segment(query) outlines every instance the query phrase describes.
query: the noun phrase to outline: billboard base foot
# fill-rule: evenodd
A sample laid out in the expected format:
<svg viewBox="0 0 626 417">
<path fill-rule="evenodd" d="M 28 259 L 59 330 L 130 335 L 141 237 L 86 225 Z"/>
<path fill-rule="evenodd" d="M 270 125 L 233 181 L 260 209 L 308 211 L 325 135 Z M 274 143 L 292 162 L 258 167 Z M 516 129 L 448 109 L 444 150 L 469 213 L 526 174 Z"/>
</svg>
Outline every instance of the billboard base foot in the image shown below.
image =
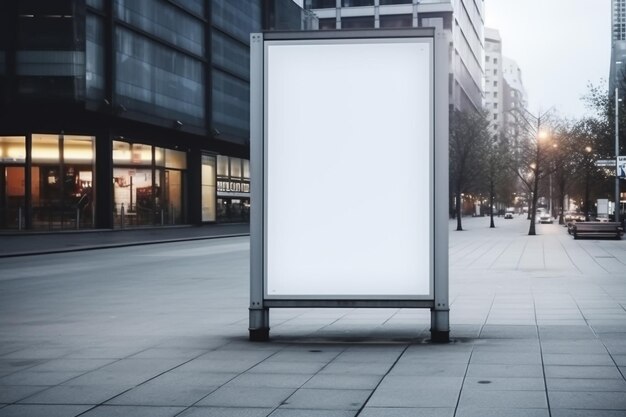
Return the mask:
<svg viewBox="0 0 626 417">
<path fill-rule="evenodd" d="M 269 339 L 269 328 L 262 328 L 260 329 L 249 329 L 249 340 L 252 341 L 268 341 Z"/>
<path fill-rule="evenodd" d="M 249 311 L 250 318 L 249 335 L 249 341 L 265 341 L 269 340 L 269 308 L 250 308 Z"/>
<path fill-rule="evenodd" d="M 431 342 L 434 343 L 448 343 L 450 342 L 449 331 L 431 331 Z"/>
</svg>

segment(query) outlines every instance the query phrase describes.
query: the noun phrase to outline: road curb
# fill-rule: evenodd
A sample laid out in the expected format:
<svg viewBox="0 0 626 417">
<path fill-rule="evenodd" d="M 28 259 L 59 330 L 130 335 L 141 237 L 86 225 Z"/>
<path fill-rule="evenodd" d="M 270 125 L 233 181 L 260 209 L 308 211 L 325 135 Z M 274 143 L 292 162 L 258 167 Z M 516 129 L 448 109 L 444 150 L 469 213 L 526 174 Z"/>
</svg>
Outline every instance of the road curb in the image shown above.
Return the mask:
<svg viewBox="0 0 626 417">
<path fill-rule="evenodd" d="M 237 234 L 232 234 L 208 236 L 203 236 L 154 240 L 145 241 L 127 242 L 113 243 L 109 244 L 89 245 L 69 248 L 51 249 L 36 251 L 10 253 L 4 254 L 0 254 L 0 258 L 5 258 L 31 256 L 65 253 L 104 249 L 108 249 L 126 247 L 146 245 L 170 243 L 190 241 L 203 240 L 249 236 L 249 233 L 239 233 Z"/>
</svg>

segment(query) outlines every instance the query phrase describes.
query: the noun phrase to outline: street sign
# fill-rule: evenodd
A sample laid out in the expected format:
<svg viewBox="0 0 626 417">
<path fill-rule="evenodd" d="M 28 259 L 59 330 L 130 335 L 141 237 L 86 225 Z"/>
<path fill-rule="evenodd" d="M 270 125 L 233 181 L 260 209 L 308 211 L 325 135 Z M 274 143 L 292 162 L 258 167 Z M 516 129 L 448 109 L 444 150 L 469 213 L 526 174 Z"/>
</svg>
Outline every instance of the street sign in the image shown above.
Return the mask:
<svg viewBox="0 0 626 417">
<path fill-rule="evenodd" d="M 617 166 L 617 176 L 621 178 L 626 178 L 626 156 L 620 156 L 618 157 Z"/>
<path fill-rule="evenodd" d="M 616 163 L 617 162 L 613 159 L 609 160 L 599 160 L 595 161 L 595 165 L 598 167 L 615 167 Z"/>
</svg>

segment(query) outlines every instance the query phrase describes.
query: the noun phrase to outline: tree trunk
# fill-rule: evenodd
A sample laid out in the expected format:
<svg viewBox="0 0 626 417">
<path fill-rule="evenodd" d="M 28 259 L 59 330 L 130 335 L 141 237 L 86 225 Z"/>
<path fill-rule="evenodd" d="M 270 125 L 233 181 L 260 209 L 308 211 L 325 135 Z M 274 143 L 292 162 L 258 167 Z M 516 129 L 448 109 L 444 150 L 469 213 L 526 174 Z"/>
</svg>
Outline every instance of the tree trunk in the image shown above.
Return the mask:
<svg viewBox="0 0 626 417">
<path fill-rule="evenodd" d="M 494 184 L 493 179 L 491 179 L 490 184 L 490 228 L 495 228 L 494 217 L 493 211 L 494 205 Z"/>
<path fill-rule="evenodd" d="M 461 193 L 460 189 L 456 189 L 456 210 L 457 226 L 456 230 L 458 231 L 462 231 L 462 208 Z"/>
<path fill-rule="evenodd" d="M 564 204 L 563 204 L 565 197 L 565 193 L 563 188 L 562 187 L 559 191 L 560 206 L 559 213 L 559 225 L 563 225 L 565 224 L 564 217 Z"/>
<path fill-rule="evenodd" d="M 536 221 L 536 214 L 538 197 L 538 193 L 539 177 L 538 172 L 536 172 L 533 185 L 532 205 L 531 210 L 532 208 L 530 226 L 528 235 L 532 236 L 536 235 L 536 229 L 535 225 Z"/>
</svg>

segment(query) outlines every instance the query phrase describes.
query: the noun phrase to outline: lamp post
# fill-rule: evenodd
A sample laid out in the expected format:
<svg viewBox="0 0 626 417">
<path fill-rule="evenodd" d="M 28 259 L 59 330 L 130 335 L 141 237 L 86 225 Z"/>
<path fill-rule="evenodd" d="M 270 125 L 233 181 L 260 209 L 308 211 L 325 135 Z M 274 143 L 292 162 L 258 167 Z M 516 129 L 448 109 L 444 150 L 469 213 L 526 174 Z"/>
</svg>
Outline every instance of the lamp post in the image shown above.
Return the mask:
<svg viewBox="0 0 626 417">
<path fill-rule="evenodd" d="M 619 86 L 618 65 L 622 64 L 622 61 L 616 61 L 615 64 L 615 158 L 616 162 L 615 187 L 615 222 L 620 222 L 620 181 L 618 169 L 619 145 L 619 102 L 621 101 L 619 98 Z"/>
<path fill-rule="evenodd" d="M 585 149 L 586 153 L 585 162 L 586 173 L 585 192 L 585 198 L 584 202 L 585 208 L 585 221 L 590 221 L 589 208 L 589 192 L 590 170 L 590 163 L 589 156 L 592 150 L 591 146 L 586 146 Z"/>
</svg>

